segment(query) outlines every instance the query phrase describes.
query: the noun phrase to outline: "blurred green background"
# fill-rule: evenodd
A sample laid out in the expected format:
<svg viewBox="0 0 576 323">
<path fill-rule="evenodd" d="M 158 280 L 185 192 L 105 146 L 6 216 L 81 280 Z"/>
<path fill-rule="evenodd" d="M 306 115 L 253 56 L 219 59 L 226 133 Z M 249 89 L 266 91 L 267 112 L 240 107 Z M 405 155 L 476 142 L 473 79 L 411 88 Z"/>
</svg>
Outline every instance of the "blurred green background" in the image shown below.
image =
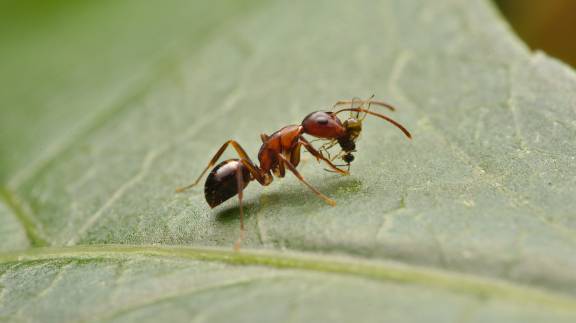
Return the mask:
<svg viewBox="0 0 576 323">
<path fill-rule="evenodd" d="M 533 49 L 540 49 L 546 52 L 550 55 L 560 59 L 576 68 L 576 0 L 496 0 L 496 2 L 519 36 Z"/>
</svg>

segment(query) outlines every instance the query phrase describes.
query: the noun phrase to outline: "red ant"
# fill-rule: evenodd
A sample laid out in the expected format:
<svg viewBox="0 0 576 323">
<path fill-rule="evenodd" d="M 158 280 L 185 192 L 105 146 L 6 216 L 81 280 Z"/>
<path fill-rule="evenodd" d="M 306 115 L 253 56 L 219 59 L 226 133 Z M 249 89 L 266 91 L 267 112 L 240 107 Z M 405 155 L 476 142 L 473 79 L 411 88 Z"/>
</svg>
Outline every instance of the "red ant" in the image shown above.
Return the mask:
<svg viewBox="0 0 576 323">
<path fill-rule="evenodd" d="M 214 208 L 232 197 L 238 194 L 240 213 L 240 235 L 235 244 L 235 250 L 238 250 L 241 242 L 244 238 L 243 209 L 242 204 L 244 188 L 252 181 L 257 180 L 263 186 L 269 185 L 273 180 L 273 174 L 281 178 L 285 176 L 286 168 L 290 171 L 305 185 L 328 204 L 335 207 L 336 202 L 323 194 L 307 182 L 296 169 L 300 161 L 300 152 L 302 146 L 319 161 L 324 161 L 333 171 L 342 175 L 348 175 L 349 171 L 340 168 L 332 163 L 334 159 L 340 157 L 346 162 L 349 170 L 350 162 L 354 159 L 351 152 L 355 151 L 355 141 L 359 136 L 362 129 L 362 122 L 367 115 L 375 116 L 390 122 L 401 130 L 409 139 L 412 135 L 400 124 L 388 117 L 369 110 L 372 104 L 384 107 L 391 111 L 395 110 L 392 106 L 380 101 L 372 100 L 373 96 L 365 101 L 357 99 L 336 102 L 335 107 L 351 104 L 350 108 L 344 108 L 335 112 L 325 111 L 319 111 L 313 112 L 306 116 L 301 124 L 285 126 L 271 135 L 261 134 L 262 145 L 258 154 L 259 166 L 253 162 L 242 147 L 234 140 L 227 140 L 215 154 L 198 178 L 192 184 L 176 189 L 178 193 L 197 185 L 206 172 L 215 164 L 230 144 L 235 150 L 241 159 L 229 159 L 220 163 L 213 168 L 206 180 L 204 190 L 206 200 L 210 207 Z M 342 149 L 341 153 L 331 159 L 327 158 L 304 138 L 303 134 L 307 134 L 328 142 L 320 148 L 327 153 L 329 148 L 338 143 Z M 347 111 L 351 113 L 350 117 L 343 122 L 336 115 Z M 368 104 L 368 108 L 364 108 L 364 104 Z M 364 114 L 361 118 L 360 113 Z"/>
</svg>

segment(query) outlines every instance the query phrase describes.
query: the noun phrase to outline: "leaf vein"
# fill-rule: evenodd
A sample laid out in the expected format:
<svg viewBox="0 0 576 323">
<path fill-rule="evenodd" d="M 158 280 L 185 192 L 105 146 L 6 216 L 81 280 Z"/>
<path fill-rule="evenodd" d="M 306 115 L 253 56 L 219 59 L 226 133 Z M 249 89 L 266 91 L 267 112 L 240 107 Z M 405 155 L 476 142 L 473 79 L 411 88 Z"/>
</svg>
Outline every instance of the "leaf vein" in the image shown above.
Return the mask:
<svg viewBox="0 0 576 323">
<path fill-rule="evenodd" d="M 538 207 L 528 203 L 527 198 L 521 194 L 510 189 L 501 181 L 502 175 L 492 173 L 481 167 L 479 163 L 463 148 L 456 141 L 452 140 L 439 128 L 435 124 L 433 120 L 427 118 L 429 127 L 438 137 L 444 141 L 445 145 L 451 148 L 458 159 L 465 164 L 471 166 L 475 171 L 475 177 L 496 189 L 496 191 L 505 196 L 517 206 L 523 206 L 534 211 L 535 216 L 545 225 L 549 227 L 553 230 L 570 239 L 576 241 L 576 231 L 564 226 L 559 225 L 555 223 L 548 218 L 544 209 Z M 395 64 L 389 86 L 401 99 L 417 109 L 421 110 L 414 100 L 410 99 L 402 89 L 398 85 L 398 81 L 403 70 L 410 61 L 411 57 L 410 52 L 407 51 L 399 56 Z"/>
<path fill-rule="evenodd" d="M 118 188 L 106 202 L 91 216 L 87 219 L 74 236 L 69 239 L 66 245 L 71 245 L 76 244 L 93 225 L 102 217 L 105 212 L 113 206 L 115 202 L 119 200 L 126 192 L 145 178 L 146 174 L 150 171 L 150 167 L 159 155 L 161 151 L 155 150 L 149 152 L 144 159 L 140 171 L 134 176 Z"/>
<path fill-rule="evenodd" d="M 202 288 L 194 288 L 182 290 L 175 293 L 158 297 L 142 302 L 131 304 L 127 307 L 94 319 L 90 318 L 91 321 L 99 321 L 110 320 L 136 311 L 142 308 L 149 307 L 180 298 L 188 297 L 203 293 L 216 291 L 218 290 L 231 288 L 249 285 L 256 282 L 260 282 L 271 278 L 269 277 L 257 277 L 227 282 L 226 283 L 213 285 Z M 276 279 L 279 277 L 271 277 Z"/>
<path fill-rule="evenodd" d="M 41 224 L 32 213 L 31 209 L 17 194 L 6 187 L 0 187 L 0 198 L 19 222 L 23 229 L 29 242 L 33 246 L 39 247 L 49 245 L 49 242 Z"/>
</svg>

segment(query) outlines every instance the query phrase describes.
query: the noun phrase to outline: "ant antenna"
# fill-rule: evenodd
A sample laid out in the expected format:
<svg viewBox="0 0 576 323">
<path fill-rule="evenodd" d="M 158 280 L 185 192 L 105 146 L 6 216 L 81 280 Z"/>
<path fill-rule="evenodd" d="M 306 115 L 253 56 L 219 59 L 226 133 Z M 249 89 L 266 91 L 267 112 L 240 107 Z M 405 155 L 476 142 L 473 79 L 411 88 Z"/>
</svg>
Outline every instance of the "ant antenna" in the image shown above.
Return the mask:
<svg viewBox="0 0 576 323">
<path fill-rule="evenodd" d="M 333 106 L 332 111 L 339 106 L 346 105 L 350 105 L 350 109 L 364 109 L 364 104 L 368 103 L 368 108 L 364 110 L 370 110 L 372 104 L 386 108 L 392 111 L 397 110 L 393 106 L 383 101 L 373 100 L 375 96 L 374 94 L 364 101 L 356 97 L 351 100 L 345 100 L 337 101 Z M 353 119 L 354 115 L 353 112 L 357 112 L 356 115 L 356 119 L 359 119 L 360 112 L 355 111 L 351 111 L 350 115 Z M 365 118 L 368 113 L 367 113 L 360 119 L 362 120 Z M 357 104 L 358 101 L 360 105 Z"/>
<path fill-rule="evenodd" d="M 402 131 L 407 137 L 411 139 L 412 137 L 409 131 L 400 124 L 394 120 L 384 115 L 374 112 L 361 108 L 346 108 L 338 111 L 333 114 L 337 115 L 339 113 L 346 111 L 363 112 L 380 118 L 385 120 L 394 125 Z"/>
</svg>

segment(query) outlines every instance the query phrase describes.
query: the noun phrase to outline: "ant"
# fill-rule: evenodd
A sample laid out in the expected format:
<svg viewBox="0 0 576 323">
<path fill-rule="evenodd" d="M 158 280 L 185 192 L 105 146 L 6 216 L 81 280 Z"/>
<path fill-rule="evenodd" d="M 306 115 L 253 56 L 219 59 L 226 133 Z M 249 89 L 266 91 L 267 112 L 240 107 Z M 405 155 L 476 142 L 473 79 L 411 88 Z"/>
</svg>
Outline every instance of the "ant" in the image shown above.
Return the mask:
<svg viewBox="0 0 576 323">
<path fill-rule="evenodd" d="M 336 202 L 322 193 L 306 181 L 296 168 L 300 161 L 300 153 L 302 146 L 318 160 L 326 163 L 332 171 L 342 175 L 348 175 L 349 171 L 340 168 L 332 163 L 335 158 L 340 157 L 347 163 L 348 168 L 354 157 L 351 153 L 355 151 L 355 141 L 359 136 L 362 129 L 362 122 L 368 114 L 386 120 L 400 129 L 409 139 L 412 135 L 400 124 L 388 117 L 369 110 L 372 104 L 384 107 L 394 112 L 393 107 L 383 102 L 372 100 L 374 96 L 364 101 L 357 99 L 349 101 L 337 101 L 332 110 L 339 106 L 351 104 L 349 108 L 344 108 L 335 112 L 329 111 L 318 111 L 308 114 L 300 124 L 286 126 L 270 135 L 261 134 L 262 145 L 258 153 L 259 166 L 253 162 L 239 143 L 233 140 L 226 141 L 215 154 L 206 167 L 195 181 L 190 185 L 178 188 L 176 192 L 182 192 L 198 184 L 201 179 L 209 169 L 213 167 L 226 149 L 230 144 L 234 149 L 241 159 L 229 159 L 220 163 L 213 168 L 206 179 L 204 190 L 206 200 L 211 208 L 215 207 L 238 194 L 240 214 L 240 235 L 234 246 L 234 250 L 239 250 L 240 244 L 244 237 L 243 208 L 242 204 L 243 196 L 243 191 L 251 181 L 255 180 L 265 187 L 273 182 L 273 173 L 276 177 L 283 178 L 286 172 L 286 168 L 291 172 L 305 185 L 320 198 L 330 205 L 335 206 Z M 328 153 L 327 149 L 338 143 L 343 151 L 334 158 L 327 158 L 303 137 L 304 133 L 328 142 L 321 149 Z M 343 112 L 350 112 L 351 116 L 343 122 L 336 116 Z M 363 108 L 364 104 L 368 104 L 368 108 Z"/>
</svg>

